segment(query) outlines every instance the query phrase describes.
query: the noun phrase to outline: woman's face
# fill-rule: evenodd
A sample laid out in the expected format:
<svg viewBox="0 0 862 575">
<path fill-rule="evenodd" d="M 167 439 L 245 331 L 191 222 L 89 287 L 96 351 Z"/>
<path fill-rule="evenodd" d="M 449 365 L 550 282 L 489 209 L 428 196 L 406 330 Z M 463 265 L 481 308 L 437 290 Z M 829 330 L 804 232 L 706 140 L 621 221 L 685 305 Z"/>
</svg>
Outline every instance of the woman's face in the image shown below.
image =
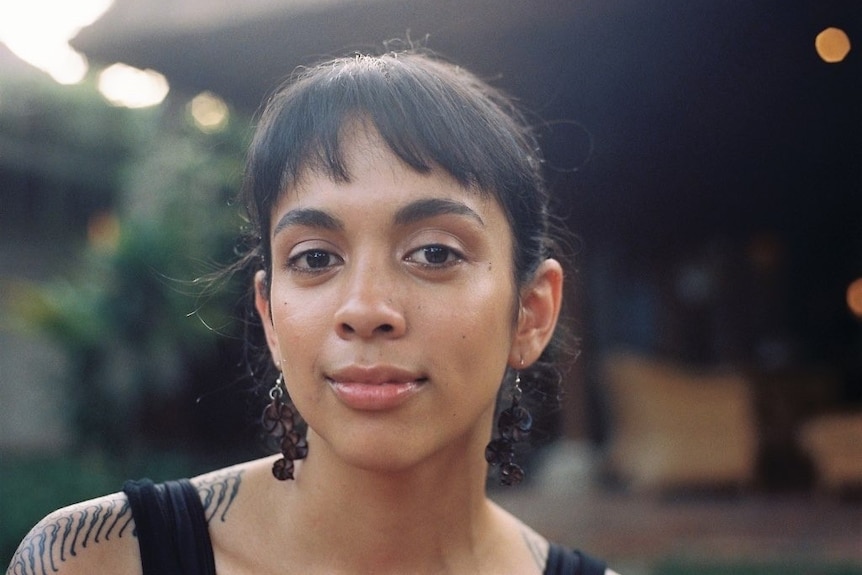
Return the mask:
<svg viewBox="0 0 862 575">
<path fill-rule="evenodd" d="M 435 455 L 480 457 L 489 436 L 496 395 L 506 367 L 517 355 L 514 340 L 517 299 L 513 280 L 511 231 L 501 208 L 493 197 L 465 189 L 441 170 L 422 175 L 406 166 L 372 133 L 355 130 L 346 142 L 350 183 L 339 183 L 310 171 L 276 203 L 272 216 L 272 273 L 269 295 L 259 273 L 257 306 L 264 323 L 273 357 L 284 376 L 290 395 L 308 425 L 312 452 L 322 448 L 353 464 L 367 469 L 405 469 Z"/>
</svg>

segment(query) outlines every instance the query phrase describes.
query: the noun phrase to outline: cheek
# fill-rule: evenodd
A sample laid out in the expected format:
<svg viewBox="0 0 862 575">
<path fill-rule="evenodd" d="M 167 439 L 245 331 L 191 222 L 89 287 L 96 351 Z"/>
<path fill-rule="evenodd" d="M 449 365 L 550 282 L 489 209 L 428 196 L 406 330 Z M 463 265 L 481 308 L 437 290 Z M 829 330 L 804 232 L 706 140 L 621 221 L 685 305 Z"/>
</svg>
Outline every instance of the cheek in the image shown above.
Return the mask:
<svg viewBox="0 0 862 575">
<path fill-rule="evenodd" d="M 326 336 L 323 330 L 327 327 L 324 315 L 314 306 L 302 305 L 297 300 L 292 300 L 277 302 L 273 308 L 273 321 L 278 334 L 278 344 L 286 386 L 292 401 L 299 412 L 305 417 L 314 413 L 314 406 L 319 403 L 322 391 L 316 383 L 315 375 L 319 361 L 321 350 L 326 348 L 324 340 Z"/>
<path fill-rule="evenodd" d="M 504 368 L 513 335 L 511 290 L 491 280 L 455 295 L 442 305 L 429 308 L 420 321 L 437 327 L 433 329 L 434 346 L 450 350 L 448 355 L 462 370 L 473 371 L 478 369 L 489 370 L 496 374 L 496 367 Z"/>
<path fill-rule="evenodd" d="M 322 303 L 308 302 L 300 298 L 288 297 L 274 292 L 272 308 L 273 322 L 278 339 L 278 345 L 281 353 L 286 363 L 295 365 L 301 358 L 307 355 L 306 347 L 313 346 L 320 347 L 318 338 L 329 325 L 327 319 L 327 313 Z"/>
</svg>

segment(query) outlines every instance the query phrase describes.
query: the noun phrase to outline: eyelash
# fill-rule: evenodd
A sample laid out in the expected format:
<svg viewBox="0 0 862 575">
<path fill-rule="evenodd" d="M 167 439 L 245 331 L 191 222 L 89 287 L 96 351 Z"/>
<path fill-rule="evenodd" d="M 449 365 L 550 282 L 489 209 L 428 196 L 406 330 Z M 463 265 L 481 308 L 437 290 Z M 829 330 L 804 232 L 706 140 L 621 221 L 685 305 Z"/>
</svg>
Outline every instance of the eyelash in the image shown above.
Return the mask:
<svg viewBox="0 0 862 575">
<path fill-rule="evenodd" d="M 446 268 L 457 264 L 464 260 L 464 255 L 457 250 L 449 246 L 441 244 L 431 244 L 423 246 L 408 253 L 405 259 L 425 268 L 434 269 Z M 416 254 L 430 249 L 438 250 L 442 250 L 446 252 L 446 261 L 438 263 L 416 261 L 413 257 Z"/>
<path fill-rule="evenodd" d="M 332 252 L 323 249 L 313 248 L 301 252 L 290 257 L 287 261 L 287 267 L 292 271 L 307 274 L 319 274 L 328 271 L 335 265 L 343 263 L 343 259 Z M 297 265 L 301 260 L 314 254 L 327 256 L 330 260 L 325 266 L 319 267 L 303 266 Z M 336 260 L 335 264 L 331 263 L 332 259 Z"/>
<path fill-rule="evenodd" d="M 464 261 L 464 255 L 452 247 L 441 244 L 428 244 L 420 247 L 408 253 L 404 259 L 426 269 L 438 269 L 447 268 Z M 292 271 L 305 274 L 319 274 L 328 271 L 336 265 L 343 263 L 343 258 L 327 250 L 315 248 L 303 251 L 290 257 L 287 261 L 287 267 Z M 427 258 L 427 250 L 438 250 L 446 252 L 446 261 L 440 262 L 425 262 L 416 260 L 414 255 L 426 251 Z M 329 258 L 325 266 L 317 267 L 299 265 L 302 260 L 312 255 L 325 256 Z"/>
</svg>

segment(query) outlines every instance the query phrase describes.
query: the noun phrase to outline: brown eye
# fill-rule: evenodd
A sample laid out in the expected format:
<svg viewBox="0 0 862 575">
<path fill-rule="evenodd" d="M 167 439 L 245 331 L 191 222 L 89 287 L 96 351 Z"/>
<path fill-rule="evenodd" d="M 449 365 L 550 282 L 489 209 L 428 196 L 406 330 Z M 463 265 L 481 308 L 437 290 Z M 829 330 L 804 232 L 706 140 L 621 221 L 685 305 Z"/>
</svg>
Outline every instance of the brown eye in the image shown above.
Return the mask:
<svg viewBox="0 0 862 575">
<path fill-rule="evenodd" d="M 419 264 L 427 266 L 444 266 L 448 264 L 456 263 L 462 259 L 461 255 L 451 248 L 443 245 L 428 245 L 420 248 L 410 253 L 406 259 Z"/>
<path fill-rule="evenodd" d="M 298 254 L 291 258 L 288 263 L 291 268 L 303 271 L 315 271 L 324 270 L 330 267 L 341 263 L 341 258 L 327 251 L 318 249 L 311 249 Z"/>
<path fill-rule="evenodd" d="M 322 268 L 329 265 L 331 258 L 330 254 L 320 251 L 314 251 L 306 254 L 303 259 L 309 268 Z"/>
<path fill-rule="evenodd" d="M 422 249 L 423 254 L 427 263 L 436 264 L 440 264 L 444 263 L 448 260 L 450 253 L 450 249 L 439 246 L 430 246 Z"/>
</svg>

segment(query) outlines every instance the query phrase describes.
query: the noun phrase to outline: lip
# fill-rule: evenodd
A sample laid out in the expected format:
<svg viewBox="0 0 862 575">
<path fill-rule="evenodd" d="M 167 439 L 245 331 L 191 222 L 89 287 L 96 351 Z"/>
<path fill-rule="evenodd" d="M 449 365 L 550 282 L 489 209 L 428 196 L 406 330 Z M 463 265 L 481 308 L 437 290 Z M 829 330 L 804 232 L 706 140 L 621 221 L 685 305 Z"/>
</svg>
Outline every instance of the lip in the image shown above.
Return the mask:
<svg viewBox="0 0 862 575">
<path fill-rule="evenodd" d="M 427 379 L 421 374 L 390 366 L 352 366 L 336 370 L 325 377 L 337 398 L 348 407 L 362 411 L 382 411 L 396 408 L 407 402 L 422 389 Z"/>
</svg>

